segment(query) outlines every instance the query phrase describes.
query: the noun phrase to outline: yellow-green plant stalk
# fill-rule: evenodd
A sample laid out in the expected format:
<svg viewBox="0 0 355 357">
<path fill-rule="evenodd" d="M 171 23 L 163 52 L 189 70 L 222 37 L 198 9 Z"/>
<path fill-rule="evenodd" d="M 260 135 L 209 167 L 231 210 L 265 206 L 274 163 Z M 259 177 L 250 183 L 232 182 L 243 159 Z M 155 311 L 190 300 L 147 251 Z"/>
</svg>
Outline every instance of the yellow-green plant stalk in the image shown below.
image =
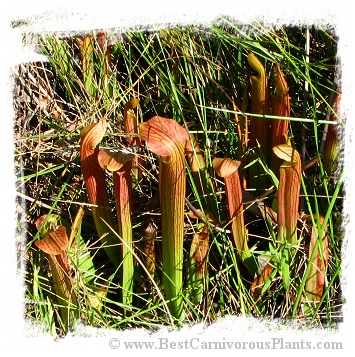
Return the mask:
<svg viewBox="0 0 355 357">
<path fill-rule="evenodd" d="M 248 246 L 248 233 L 244 223 L 243 202 L 242 192 L 238 169 L 240 165 L 240 161 L 224 158 L 215 158 L 213 161 L 213 167 L 218 175 L 224 178 L 229 212 L 229 216 L 232 221 L 232 233 L 239 257 L 253 277 L 257 271 L 257 265 L 253 256 Z"/>
<path fill-rule="evenodd" d="M 121 169 L 113 172 L 113 177 L 117 214 L 119 226 L 119 234 L 124 243 L 121 248 L 122 260 L 122 267 L 123 271 L 122 278 L 122 300 L 124 305 L 129 306 L 132 304 L 133 294 L 134 269 L 133 250 L 132 224 L 131 221 L 131 176 L 132 160 L 124 164 Z"/>
<path fill-rule="evenodd" d="M 250 76 L 251 88 L 251 112 L 254 114 L 269 114 L 269 98 L 268 79 L 263 65 L 257 57 L 253 53 L 249 53 L 247 57 L 250 66 L 257 74 Z M 249 128 L 250 132 L 250 148 L 256 148 L 259 143 L 267 165 L 269 165 L 271 148 L 270 135 L 271 124 L 269 120 L 264 118 L 260 118 L 250 117 L 250 124 Z M 268 179 L 264 174 L 263 167 L 257 163 L 255 163 L 250 167 L 249 174 L 249 179 L 252 187 L 260 189 L 268 187 Z"/>
<path fill-rule="evenodd" d="M 122 295 L 122 303 L 126 306 L 131 306 L 133 297 L 133 291 L 134 269 L 132 233 L 131 212 L 131 173 L 133 154 L 129 153 L 119 153 L 109 150 L 100 150 L 98 157 L 99 164 L 104 169 L 112 172 L 114 188 L 118 226 L 118 232 L 119 236 L 122 240 L 121 249 L 121 255 L 122 263 L 121 267 L 122 271 L 121 277 Z"/>
<path fill-rule="evenodd" d="M 181 319 L 183 310 L 182 301 L 183 240 L 184 236 L 184 213 L 186 186 L 185 147 L 189 138 L 186 130 L 174 120 L 156 116 L 145 122 L 140 125 L 140 138 L 146 142 L 149 149 L 155 154 L 160 156 L 159 186 L 161 206 L 162 232 L 163 277 L 163 283 L 166 296 L 169 301 L 168 304 L 171 314 L 177 319 Z"/>
<path fill-rule="evenodd" d="M 192 298 L 195 303 L 199 303 L 201 300 L 203 294 L 205 282 L 206 268 L 206 262 L 209 245 L 209 234 L 207 225 L 203 224 L 202 228 L 198 229 L 194 235 L 191 245 L 190 254 L 190 259 L 188 277 L 188 282 L 189 292 Z"/>
<path fill-rule="evenodd" d="M 139 104 L 139 99 L 136 98 L 129 101 L 124 107 L 124 130 L 127 135 L 127 139 L 130 146 L 137 147 L 141 147 L 141 141 L 138 135 L 138 129 L 139 129 L 137 116 L 135 115 L 134 110 Z M 141 171 L 139 167 L 142 163 L 142 160 L 138 156 L 134 156 L 132 163 L 132 171 L 134 182 L 136 185 L 141 178 Z"/>
<path fill-rule="evenodd" d="M 55 215 L 51 215 L 50 217 L 43 216 L 36 221 L 36 227 L 39 229 L 41 225 L 45 225 L 41 229 L 41 239 L 34 242 L 37 247 L 47 255 L 49 261 L 53 285 L 60 308 L 61 315 L 65 331 L 69 329 L 79 317 L 78 301 L 75 292 L 75 286 L 71 276 L 71 269 L 68 262 L 68 255 L 67 250 L 69 242 L 65 226 L 57 226 L 57 219 Z"/>
<path fill-rule="evenodd" d="M 276 116 L 289 117 L 290 115 L 290 101 L 289 88 L 286 80 L 283 74 L 280 66 L 277 63 L 275 66 L 275 75 L 276 87 L 275 94 L 272 98 L 272 114 Z M 271 120 L 271 129 L 272 147 L 274 147 L 281 144 L 285 144 L 285 137 L 288 133 L 289 125 L 289 120 Z M 281 159 L 273 154 L 271 160 L 271 169 L 275 174 L 281 164 Z"/>
<path fill-rule="evenodd" d="M 328 263 L 329 257 L 328 246 L 327 227 L 325 228 L 321 238 L 317 228 L 313 226 L 312 228 L 310 244 L 309 245 L 309 258 L 308 264 L 311 265 L 310 269 L 307 269 L 308 274 L 305 286 L 305 293 L 307 301 L 308 302 L 316 304 L 321 300 L 324 288 L 325 283 L 325 279 Z M 319 225 L 323 225 L 324 217 L 319 216 Z M 310 216 L 302 217 L 302 220 L 310 220 Z"/>
<path fill-rule="evenodd" d="M 286 144 L 282 144 L 273 148 L 274 153 L 281 159 L 283 160 L 279 172 L 280 176 L 277 194 L 277 209 L 278 239 L 279 244 L 282 246 L 282 258 L 281 263 L 284 281 L 287 290 L 289 286 L 289 269 L 291 261 L 295 251 L 295 246 L 297 242 L 297 224 L 299 213 L 299 202 L 301 179 L 301 159 L 297 150 Z"/>
<path fill-rule="evenodd" d="M 328 175 L 332 175 L 336 170 L 339 157 L 340 149 L 338 134 L 339 135 L 337 131 L 339 127 L 338 125 L 328 125 L 328 130 L 327 134 L 326 143 L 323 155 L 323 164 L 325 171 Z M 334 97 L 333 110 L 337 115 L 340 111 L 340 105 L 341 95 L 339 91 L 341 89 L 339 88 L 337 93 L 335 93 Z M 332 122 L 337 120 L 336 115 L 331 111 L 329 118 Z"/>
<path fill-rule="evenodd" d="M 89 35 L 90 36 L 86 36 L 81 40 L 79 38 L 78 42 L 81 55 L 81 59 L 83 79 L 83 85 L 87 93 L 92 97 L 96 95 L 96 89 L 94 76 L 95 76 L 94 48 L 94 41 L 93 36 Z"/>
<path fill-rule="evenodd" d="M 104 171 L 100 166 L 98 160 L 99 147 L 98 146 L 104 135 L 106 130 L 106 120 L 104 119 L 96 123 L 86 126 L 81 132 L 80 152 L 81 166 L 89 202 L 92 206 L 92 212 L 94 219 L 95 225 L 104 248 L 112 263 L 117 267 L 119 266 L 121 261 L 119 248 L 120 240 L 114 232 L 116 225 L 113 220 L 107 194 Z"/>
</svg>

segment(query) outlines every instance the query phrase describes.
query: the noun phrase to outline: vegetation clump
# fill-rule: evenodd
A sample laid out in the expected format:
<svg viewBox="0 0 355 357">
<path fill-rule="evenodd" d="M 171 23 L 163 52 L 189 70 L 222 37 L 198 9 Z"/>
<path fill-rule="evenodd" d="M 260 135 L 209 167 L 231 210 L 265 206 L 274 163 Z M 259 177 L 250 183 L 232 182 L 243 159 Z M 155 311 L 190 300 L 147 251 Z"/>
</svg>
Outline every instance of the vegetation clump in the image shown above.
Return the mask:
<svg viewBox="0 0 355 357">
<path fill-rule="evenodd" d="M 341 146 L 337 134 L 345 124 L 338 114 L 341 93 L 336 68 L 336 36 L 321 29 L 289 28 L 266 29 L 254 24 L 248 32 L 225 20 L 227 27 L 210 27 L 209 33 L 193 27 L 170 29 L 153 33 L 125 33 L 125 41 L 114 41 L 114 33 L 94 32 L 78 38 L 60 38 L 56 36 L 38 36 L 38 43 L 50 63 L 23 64 L 17 69 L 18 91 L 24 94 L 16 102 L 15 137 L 18 198 L 26 201 L 26 210 L 19 221 L 18 229 L 26 241 L 26 302 L 26 318 L 46 325 L 53 335 L 67 334 L 78 319 L 87 325 L 116 328 L 168 325 L 176 328 L 183 323 L 210 322 L 229 314 L 288 319 L 301 319 L 308 324 L 331 325 L 339 321 L 341 242 L 341 218 L 343 171 L 338 159 Z M 307 49 L 306 36 L 312 37 Z"/>
</svg>

